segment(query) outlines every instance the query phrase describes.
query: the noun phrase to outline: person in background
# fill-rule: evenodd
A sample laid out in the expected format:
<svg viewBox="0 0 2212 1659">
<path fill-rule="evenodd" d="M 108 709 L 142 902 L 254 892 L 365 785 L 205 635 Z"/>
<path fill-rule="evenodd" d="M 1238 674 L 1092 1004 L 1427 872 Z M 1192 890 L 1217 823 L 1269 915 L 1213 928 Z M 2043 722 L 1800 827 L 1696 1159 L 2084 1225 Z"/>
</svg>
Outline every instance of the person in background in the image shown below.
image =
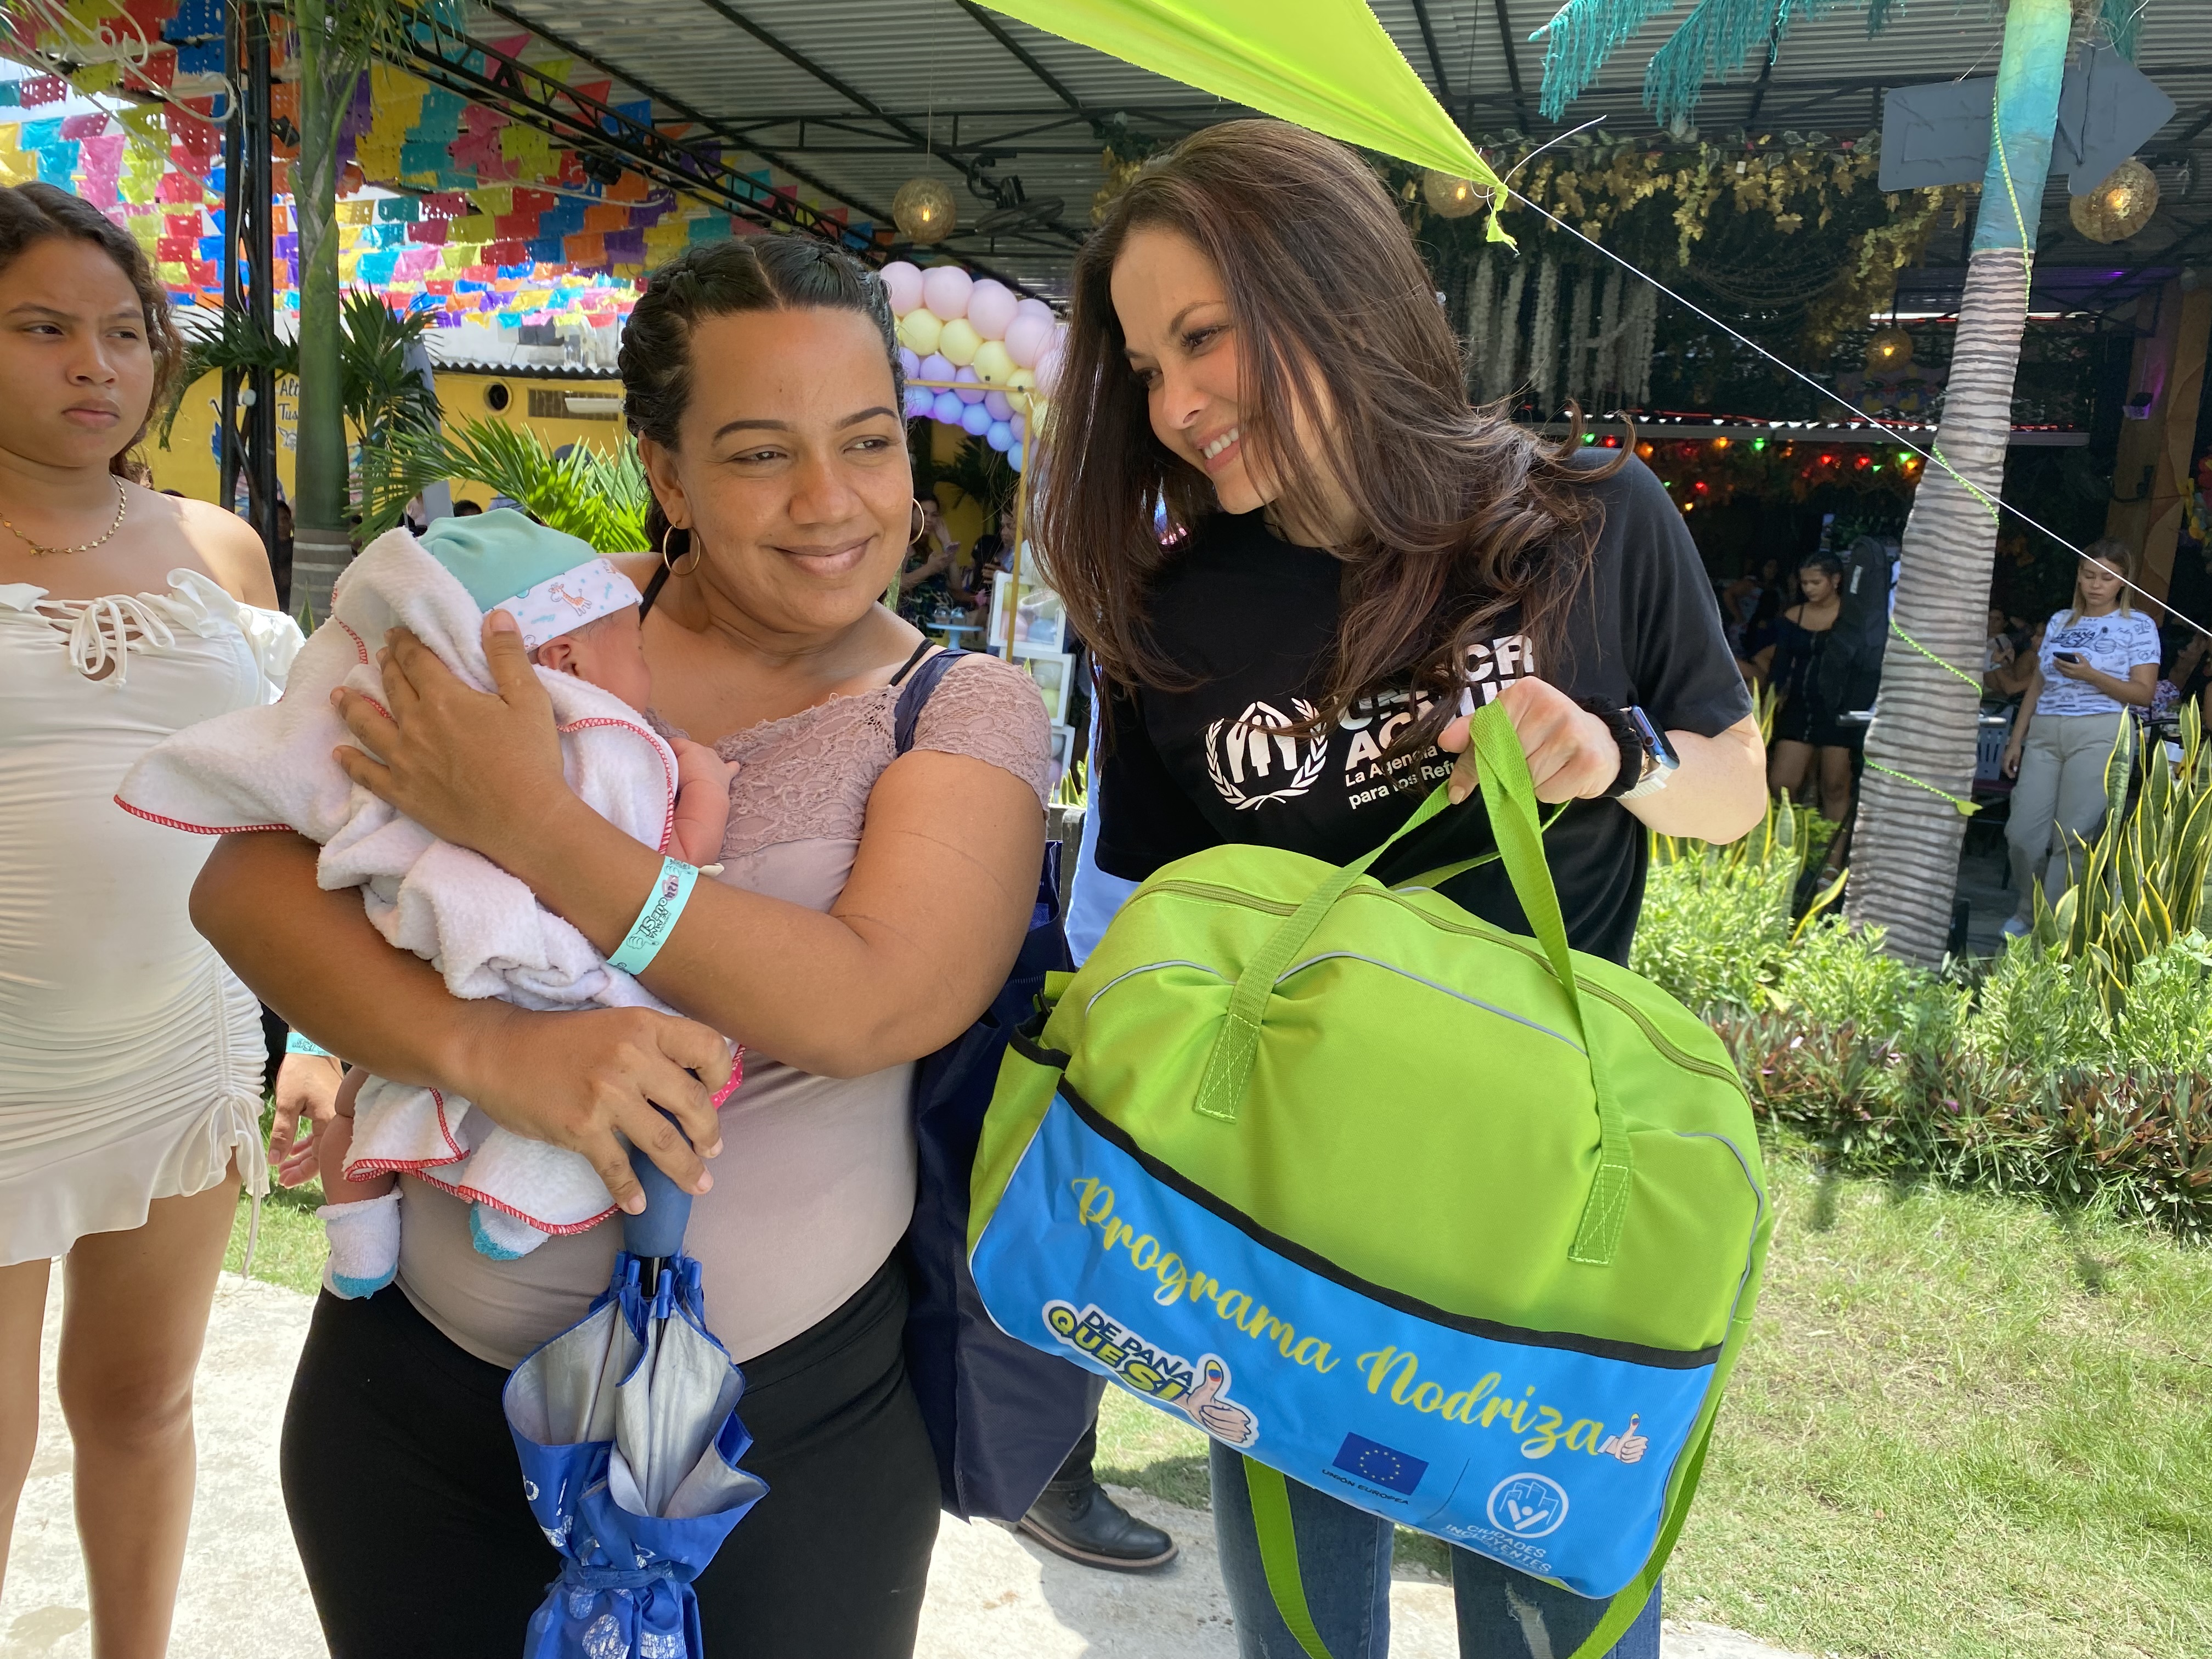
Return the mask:
<svg viewBox="0 0 2212 1659">
<path fill-rule="evenodd" d="M 1794 799 L 1816 761 L 1820 811 L 1832 822 L 1841 822 L 1848 811 L 1851 793 L 1851 741 L 1820 700 L 1817 671 L 1826 639 L 1841 613 L 1841 562 L 1828 554 L 1815 554 L 1802 565 L 1797 574 L 1802 600 L 1783 613 L 1778 622 L 1769 682 L 1782 700 L 1774 721 L 1769 772 L 1771 789 Z"/>
<path fill-rule="evenodd" d="M 472 516 L 483 514 L 485 510 L 483 504 L 473 500 L 465 499 L 456 501 L 454 508 L 455 516 Z"/>
<path fill-rule="evenodd" d="M 2185 624 L 2176 623 L 2169 632 L 2183 636 L 2178 644 L 2164 650 L 2165 665 L 2154 689 L 2153 699 L 2148 708 L 2138 711 L 2140 717 L 2152 722 L 2170 720 L 2185 702 L 2199 696 L 2212 686 L 2208 684 L 2207 637 Z"/>
<path fill-rule="evenodd" d="M 259 1132 L 265 1052 L 256 1000 L 191 927 L 186 899 L 210 842 L 129 815 L 112 800 L 125 772 L 156 741 L 191 723 L 276 697 L 301 635 L 276 606 L 267 555 L 246 522 L 211 503 L 173 498 L 127 481 L 125 463 L 185 356 L 164 289 L 136 241 L 90 204 L 42 183 L 0 191 L 0 1569 L 39 1434 L 40 1340 L 56 1257 L 64 1280 L 57 1380 L 73 1462 L 94 1653 L 138 1659 L 166 1650 L 196 1484 L 193 1381 L 241 1182 L 265 1191 Z"/>
<path fill-rule="evenodd" d="M 898 614 L 927 632 L 934 623 L 938 611 L 952 603 L 951 576 L 954 562 L 963 545 L 951 536 L 944 519 L 941 507 L 933 495 L 921 497 L 921 533 L 908 552 L 907 565 L 898 573 Z"/>
<path fill-rule="evenodd" d="M 2091 544 L 2078 566 L 2073 605 L 2051 617 L 2006 750 L 2002 770 L 2015 779 L 2006 831 L 2018 908 L 2002 930 L 2008 938 L 2032 931 L 2038 882 L 2053 904 L 2073 882 L 2079 845 L 2095 831 L 2106 810 L 2106 766 L 2130 709 L 2148 708 L 2153 700 L 2160 653 L 2157 629 L 2148 616 L 2133 610 L 2126 578 L 2132 578 L 2134 556 L 2124 543 L 2107 538 Z"/>
</svg>

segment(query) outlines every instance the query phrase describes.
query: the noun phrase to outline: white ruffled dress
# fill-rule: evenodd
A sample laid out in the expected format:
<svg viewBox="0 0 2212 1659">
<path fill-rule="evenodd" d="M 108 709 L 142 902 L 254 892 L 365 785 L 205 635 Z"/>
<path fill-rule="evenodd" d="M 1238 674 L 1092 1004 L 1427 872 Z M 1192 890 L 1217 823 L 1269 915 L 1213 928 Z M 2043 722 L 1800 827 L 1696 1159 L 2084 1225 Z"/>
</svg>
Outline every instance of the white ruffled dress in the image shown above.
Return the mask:
<svg viewBox="0 0 2212 1659">
<path fill-rule="evenodd" d="M 112 799 L 123 775 L 151 745 L 190 724 L 276 697 L 301 637 L 290 618 L 239 603 L 201 573 L 176 569 L 166 592 L 56 601 L 33 584 L 0 584 L 0 1266 L 65 1254 L 81 1236 L 140 1227 L 154 1200 L 201 1192 L 220 1181 L 233 1160 L 257 1197 L 268 1187 L 259 1130 L 264 1054 L 257 1001 L 190 924 L 189 890 L 214 843 L 126 813 Z"/>
</svg>

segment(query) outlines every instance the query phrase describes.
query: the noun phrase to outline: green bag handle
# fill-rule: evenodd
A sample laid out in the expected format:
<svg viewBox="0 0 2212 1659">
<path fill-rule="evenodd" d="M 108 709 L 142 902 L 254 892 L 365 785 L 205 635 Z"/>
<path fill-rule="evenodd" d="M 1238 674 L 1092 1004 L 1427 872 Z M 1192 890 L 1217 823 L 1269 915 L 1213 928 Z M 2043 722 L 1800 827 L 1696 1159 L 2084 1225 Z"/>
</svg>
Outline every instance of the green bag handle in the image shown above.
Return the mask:
<svg viewBox="0 0 2212 1659">
<path fill-rule="evenodd" d="M 1624 1120 L 1589 1033 L 1557 894 L 1546 863 L 1533 781 L 1506 709 L 1494 702 L 1475 714 L 1469 728 L 1481 793 L 1509 880 L 1564 992 L 1590 1068 L 1601 1129 L 1600 1165 L 1569 1256 L 1578 1262 L 1601 1266 L 1611 1262 L 1625 1216 L 1632 1167 Z M 1266 1008 L 1277 983 L 1333 907 L 1389 848 L 1439 815 L 1449 805 L 1446 785 L 1439 785 L 1397 831 L 1367 855 L 1333 872 L 1264 943 L 1240 975 L 1194 1103 L 1194 1110 L 1225 1122 L 1237 1122 L 1247 1091 Z"/>
</svg>

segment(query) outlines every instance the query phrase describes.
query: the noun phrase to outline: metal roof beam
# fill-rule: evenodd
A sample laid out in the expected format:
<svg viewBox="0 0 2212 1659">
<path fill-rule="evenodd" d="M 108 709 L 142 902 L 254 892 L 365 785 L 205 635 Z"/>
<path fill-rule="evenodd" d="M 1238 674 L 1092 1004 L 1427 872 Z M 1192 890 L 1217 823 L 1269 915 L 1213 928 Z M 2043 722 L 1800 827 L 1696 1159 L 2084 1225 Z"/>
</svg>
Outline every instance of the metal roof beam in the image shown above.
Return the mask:
<svg viewBox="0 0 2212 1659">
<path fill-rule="evenodd" d="M 1518 62 L 1516 33 L 1509 15 L 1508 0 L 1494 0 L 1494 8 L 1501 41 L 1503 56 L 1508 71 L 1511 99 L 1518 127 L 1525 132 L 1529 127 L 1528 112 Z"/>
<path fill-rule="evenodd" d="M 1074 94 L 1057 79 L 994 18 L 972 0 L 958 0 L 962 9 L 1041 82 L 1073 112 L 1083 112 L 1083 106 Z"/>
<path fill-rule="evenodd" d="M 1437 35 L 1425 0 L 1411 0 L 1413 11 L 1423 40 L 1434 78 L 1436 96 L 1439 103 L 1449 111 L 1453 101 L 1449 82 Z"/>
<path fill-rule="evenodd" d="M 718 159 L 711 161 L 656 129 L 459 32 L 424 16 L 410 35 L 409 65 L 475 102 L 526 112 L 526 123 L 580 149 L 609 154 L 671 189 L 717 196 L 745 217 L 767 224 L 783 223 L 843 245 L 864 246 L 854 234 L 813 208 L 770 194 L 763 202 L 757 185 Z M 780 156 L 751 144 L 750 152 L 878 222 L 889 216 L 797 168 Z M 642 92 L 629 75 L 609 69 L 608 72 Z M 480 55 L 483 70 L 468 69 L 471 54 Z"/>
<path fill-rule="evenodd" d="M 877 222 L 889 222 L 888 212 L 858 199 L 791 162 L 786 155 L 760 148 L 754 141 L 634 74 L 610 63 L 569 40 L 495 0 L 477 0 L 483 8 L 535 34 L 538 38 L 690 120 L 745 149 L 817 191 Z"/>
<path fill-rule="evenodd" d="M 775 33 L 744 15 L 726 0 L 698 0 L 702 4 L 825 86 L 872 115 L 898 124 L 904 135 L 921 142 L 923 135 L 889 114 L 876 102 Z"/>
</svg>

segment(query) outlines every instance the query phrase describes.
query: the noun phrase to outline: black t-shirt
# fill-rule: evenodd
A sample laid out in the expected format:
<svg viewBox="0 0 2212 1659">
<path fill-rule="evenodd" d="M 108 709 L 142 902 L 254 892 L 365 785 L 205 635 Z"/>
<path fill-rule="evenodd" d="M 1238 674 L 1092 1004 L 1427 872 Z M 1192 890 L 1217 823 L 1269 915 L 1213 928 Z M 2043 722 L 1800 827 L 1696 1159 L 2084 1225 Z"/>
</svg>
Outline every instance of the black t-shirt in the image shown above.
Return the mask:
<svg viewBox="0 0 2212 1659">
<path fill-rule="evenodd" d="M 1157 645 L 1200 683 L 1189 690 L 1117 690 L 1109 697 L 1098 790 L 1097 866 L 1109 874 L 1139 881 L 1169 861 L 1224 842 L 1272 845 L 1341 864 L 1373 849 L 1404 822 L 1454 761 L 1436 749 L 1383 757 L 1394 735 L 1415 716 L 1407 685 L 1384 686 L 1355 702 L 1326 732 L 1304 736 L 1283 729 L 1312 712 L 1339 620 L 1341 565 L 1328 553 L 1279 541 L 1259 514 L 1206 519 L 1158 580 L 1146 611 Z M 1659 727 L 1713 736 L 1747 717 L 1752 705 L 1724 637 L 1718 607 L 1680 513 L 1650 470 L 1632 458 L 1618 474 L 1589 483 L 1605 509 L 1589 570 L 1559 621 L 1562 661 L 1540 665 L 1509 614 L 1490 642 L 1472 648 L 1468 673 L 1485 702 L 1515 679 L 1540 672 L 1571 696 L 1642 706 Z M 1625 963 L 1642 896 L 1648 848 L 1644 827 L 1615 800 L 1575 801 L 1545 838 L 1570 938 L 1576 948 Z M 1478 799 L 1425 826 L 1376 867 L 1380 879 L 1399 881 L 1492 849 L 1492 836 Z M 1528 929 L 1499 864 L 1494 862 L 1448 881 L 1442 890 L 1466 908 L 1517 933 Z"/>
</svg>

